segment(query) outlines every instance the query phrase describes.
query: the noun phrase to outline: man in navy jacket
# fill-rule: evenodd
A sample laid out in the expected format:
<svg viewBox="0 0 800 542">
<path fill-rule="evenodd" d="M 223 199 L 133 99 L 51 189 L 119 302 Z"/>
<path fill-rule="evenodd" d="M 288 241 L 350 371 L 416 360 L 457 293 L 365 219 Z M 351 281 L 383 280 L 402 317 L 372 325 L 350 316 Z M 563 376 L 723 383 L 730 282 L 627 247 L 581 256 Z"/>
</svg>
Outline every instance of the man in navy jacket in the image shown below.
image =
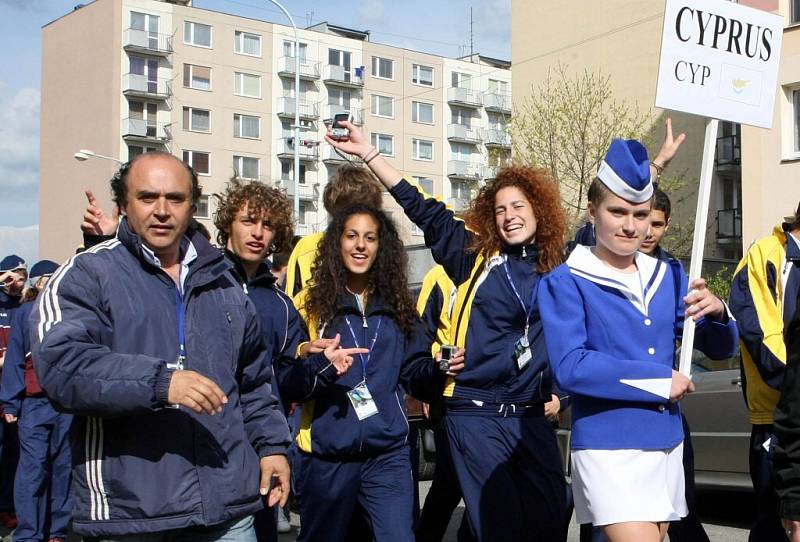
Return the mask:
<svg viewBox="0 0 800 542">
<path fill-rule="evenodd" d="M 270 350 L 261 333 L 255 308 L 232 275 L 230 263 L 203 236 L 189 228 L 200 190 L 195 173 L 176 157 L 160 151 L 141 155 L 122 167 L 111 183 L 115 201 L 124 214 L 116 237 L 70 259 L 51 280 L 31 316 L 33 362 L 43 388 L 58 407 L 76 415 L 73 438 L 74 530 L 92 540 L 132 540 L 125 535 L 154 534 L 174 540 L 249 542 L 255 540 L 251 516 L 263 506 L 259 496 L 269 494 L 269 504 L 284 503 L 288 495 L 288 467 L 285 456 L 289 438 L 286 422 L 271 390 Z"/>
</svg>

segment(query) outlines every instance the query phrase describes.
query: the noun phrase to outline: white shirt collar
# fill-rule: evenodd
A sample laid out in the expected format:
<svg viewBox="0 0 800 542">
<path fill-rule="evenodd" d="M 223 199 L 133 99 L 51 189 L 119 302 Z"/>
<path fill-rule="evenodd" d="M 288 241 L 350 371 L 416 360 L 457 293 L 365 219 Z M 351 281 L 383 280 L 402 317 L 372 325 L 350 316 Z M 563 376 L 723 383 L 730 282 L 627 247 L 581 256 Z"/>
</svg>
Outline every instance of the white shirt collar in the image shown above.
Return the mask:
<svg viewBox="0 0 800 542">
<path fill-rule="evenodd" d="M 180 282 L 179 287 L 182 293 L 183 291 L 186 277 L 188 276 L 189 267 L 198 257 L 197 251 L 192 242 L 185 236 L 182 241 L 188 243 L 185 249 L 183 258 L 181 262 L 180 275 Z M 145 258 L 151 264 L 160 268 L 162 267 L 160 260 L 150 248 L 143 244 L 142 245 L 142 251 Z"/>
</svg>

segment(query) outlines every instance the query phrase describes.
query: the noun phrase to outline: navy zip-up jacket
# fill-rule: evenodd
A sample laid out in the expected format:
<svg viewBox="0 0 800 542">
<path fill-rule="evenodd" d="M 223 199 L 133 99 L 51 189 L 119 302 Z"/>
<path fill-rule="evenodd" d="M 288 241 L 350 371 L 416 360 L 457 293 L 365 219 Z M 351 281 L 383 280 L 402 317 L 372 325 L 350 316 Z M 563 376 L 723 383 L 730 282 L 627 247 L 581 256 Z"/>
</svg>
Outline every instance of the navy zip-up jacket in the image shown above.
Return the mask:
<svg viewBox="0 0 800 542">
<path fill-rule="evenodd" d="M 74 529 L 81 535 L 103 537 L 214 525 L 254 513 L 263 507 L 259 494 L 259 457 L 285 453 L 289 440 L 287 423 L 272 393 L 270 353 L 261 334 L 255 308 L 231 273 L 224 256 L 196 231 L 184 240 L 182 255 L 193 247 L 197 257 L 188 267 L 181 298 L 174 282 L 151 258 L 123 218 L 116 238 L 73 257 L 50 280 L 30 318 L 34 365 L 41 384 L 52 401 L 63 410 L 77 414 L 72 435 L 73 450 Z M 171 368 L 178 355 L 178 301 L 183 304 L 185 315 L 186 370 L 195 370 L 216 382 L 229 399 L 222 412 L 213 416 L 166 407 Z"/>
<path fill-rule="evenodd" d="M 487 258 L 467 250 L 472 243 L 474 234 L 441 201 L 427 196 L 408 181 L 402 179 L 390 192 L 408 216 L 425 233 L 425 241 L 437 263 L 443 266 L 458 290 L 451 321 L 450 339 L 455 344 L 465 348 L 465 369 L 445 388 L 445 395 L 462 401 L 448 401 L 448 408 L 453 414 L 463 409 L 472 410 L 472 401 L 521 405 L 551 401 L 551 379 L 544 335 L 536 300 L 530 320 L 528 338 L 532 354 L 532 360 L 520 371 L 514 357 L 515 344 L 524 332 L 526 316 L 510 285 L 504 268 L 507 263 L 511 277 L 524 303 L 529 307 L 533 291 L 537 286 L 541 275 L 537 269 L 538 253 L 535 246 L 519 247 L 505 247 L 502 253 Z"/>
<path fill-rule="evenodd" d="M 291 380 L 295 385 L 282 387 L 290 396 L 285 399 L 304 403 L 297 443 L 302 451 L 323 457 L 359 459 L 377 455 L 406 445 L 409 431 L 401 387 L 412 396 L 427 402 L 441 395 L 446 379 L 433 360 L 420 321 L 411 334 L 406 335 L 393 318 L 393 311 L 376 295 L 370 297 L 363 317 L 352 295 L 344 295 L 340 298 L 338 314 L 320 332 L 320 338 L 333 338 L 339 333 L 342 348 L 352 348 L 356 345 L 344 319 L 348 319 L 360 347 L 371 348 L 370 355 L 354 356 L 354 362 L 346 374 L 337 377 L 335 369 L 323 353 L 313 354 L 301 364 L 294 365 Z M 359 421 L 347 393 L 365 379 L 379 413 Z M 313 322 L 308 322 L 312 339 L 317 338 L 317 330 Z M 372 344 L 377 331 L 377 340 Z"/>
<path fill-rule="evenodd" d="M 295 364 L 300 362 L 296 358 L 299 345 L 309 338 L 301 318 L 290 297 L 276 286 L 276 281 L 266 264 L 262 264 L 252 278 L 248 279 L 245 271 L 237 255 L 225 249 L 225 255 L 234 266 L 235 274 L 244 290 L 255 306 L 263 333 L 270 349 L 276 383 L 271 387 L 279 401 L 284 394 L 280 392 L 283 382 L 296 374 L 292 369 Z M 291 403 L 281 400 L 285 413 Z M 293 386 L 292 381 L 286 381 L 287 386 Z"/>
<path fill-rule="evenodd" d="M 26 324 L 31 311 L 35 304 L 31 302 L 22 304 L 14 313 L 11 328 L 12 330 L 2 374 L 0 378 L 0 400 L 4 413 L 19 416 L 22 401 L 26 396 L 43 395 L 30 365 L 30 335 Z"/>
</svg>

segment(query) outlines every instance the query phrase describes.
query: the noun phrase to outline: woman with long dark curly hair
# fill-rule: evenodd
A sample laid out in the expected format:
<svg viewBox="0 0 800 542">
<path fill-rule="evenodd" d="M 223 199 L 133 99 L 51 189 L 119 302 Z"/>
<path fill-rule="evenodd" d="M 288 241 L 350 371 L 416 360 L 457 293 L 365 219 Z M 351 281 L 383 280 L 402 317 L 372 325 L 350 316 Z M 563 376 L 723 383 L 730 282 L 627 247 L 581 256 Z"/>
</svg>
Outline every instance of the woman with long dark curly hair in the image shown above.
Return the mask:
<svg viewBox="0 0 800 542">
<path fill-rule="evenodd" d="M 294 388 L 292 400 L 304 402 L 298 444 L 306 460 L 301 483 L 301 541 L 343 541 L 357 502 L 366 510 L 376 541 L 414 542 L 412 527 L 414 494 L 408 443 L 408 428 L 400 387 L 417 398 L 431 400 L 443 392 L 446 374 L 456 375 L 464 358 L 457 355 L 443 373 L 431 357 L 407 284 L 405 252 L 395 226 L 383 211 L 364 205 L 353 205 L 335 215 L 320 244 L 309 287 L 302 291 L 296 300 L 309 328 L 310 339 L 317 350 L 303 364 L 303 380 Z M 301 351 L 315 351 L 302 346 Z"/>
<path fill-rule="evenodd" d="M 479 541 L 557 541 L 566 539 L 566 491 L 558 445 L 547 415 L 553 408 L 548 359 L 536 297 L 540 277 L 561 263 L 566 224 L 556 183 L 542 170 L 520 166 L 504 168 L 495 180 L 481 188 L 462 222 L 440 201 L 428 196 L 394 169 L 365 138 L 357 127 L 346 123 L 351 135 L 347 141 L 326 140 L 338 149 L 361 157 L 403 208 L 408 217 L 424 231 L 426 244 L 457 287 L 450 329 L 450 342 L 466 349 L 464 371 L 450 380 L 445 390 L 447 412 L 446 425 L 451 444 L 452 457 L 474 532 Z"/>
</svg>

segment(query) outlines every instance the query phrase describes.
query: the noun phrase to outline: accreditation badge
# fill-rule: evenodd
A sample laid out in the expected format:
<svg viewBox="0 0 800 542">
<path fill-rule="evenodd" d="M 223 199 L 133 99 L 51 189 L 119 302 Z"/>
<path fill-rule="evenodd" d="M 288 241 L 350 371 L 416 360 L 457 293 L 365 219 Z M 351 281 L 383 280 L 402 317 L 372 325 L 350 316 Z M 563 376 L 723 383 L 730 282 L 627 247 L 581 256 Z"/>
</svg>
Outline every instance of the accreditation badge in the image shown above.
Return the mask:
<svg viewBox="0 0 800 542">
<path fill-rule="evenodd" d="M 363 382 L 347 392 L 349 398 L 357 416 L 360 421 L 365 419 L 378 413 L 378 409 L 365 382 Z"/>
<path fill-rule="evenodd" d="M 519 370 L 524 369 L 528 364 L 532 358 L 532 356 L 527 335 L 523 335 L 515 344 L 514 356 Z"/>
</svg>

